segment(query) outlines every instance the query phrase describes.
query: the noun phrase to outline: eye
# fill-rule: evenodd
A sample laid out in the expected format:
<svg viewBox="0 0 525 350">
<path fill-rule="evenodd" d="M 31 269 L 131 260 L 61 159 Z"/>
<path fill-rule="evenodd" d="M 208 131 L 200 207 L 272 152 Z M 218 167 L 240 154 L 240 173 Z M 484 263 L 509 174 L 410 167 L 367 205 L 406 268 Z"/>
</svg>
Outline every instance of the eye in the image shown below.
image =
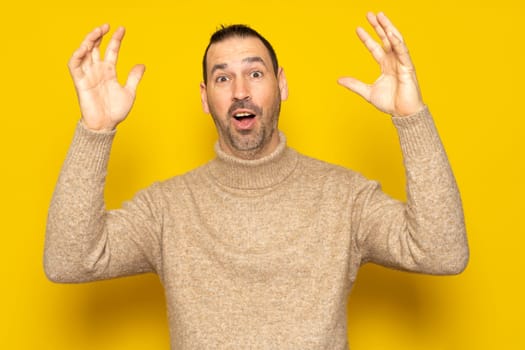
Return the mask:
<svg viewBox="0 0 525 350">
<path fill-rule="evenodd" d="M 229 80 L 227 76 L 219 76 L 214 80 L 218 83 L 227 82 Z"/>
<path fill-rule="evenodd" d="M 264 74 L 260 71 L 254 71 L 250 73 L 250 77 L 255 78 L 261 78 L 263 75 Z"/>
</svg>

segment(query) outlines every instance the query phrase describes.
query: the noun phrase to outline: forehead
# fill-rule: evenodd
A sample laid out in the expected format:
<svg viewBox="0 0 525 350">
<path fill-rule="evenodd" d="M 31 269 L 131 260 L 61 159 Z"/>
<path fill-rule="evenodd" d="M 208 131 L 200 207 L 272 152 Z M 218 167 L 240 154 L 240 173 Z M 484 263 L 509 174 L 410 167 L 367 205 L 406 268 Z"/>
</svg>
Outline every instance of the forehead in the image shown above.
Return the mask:
<svg viewBox="0 0 525 350">
<path fill-rule="evenodd" d="M 206 62 L 207 69 L 209 72 L 212 66 L 219 64 L 223 64 L 232 65 L 241 63 L 244 58 L 251 57 L 260 57 L 269 68 L 271 65 L 271 59 L 268 50 L 258 38 L 254 37 L 239 37 L 235 36 L 224 40 L 211 45 L 207 53 Z"/>
</svg>

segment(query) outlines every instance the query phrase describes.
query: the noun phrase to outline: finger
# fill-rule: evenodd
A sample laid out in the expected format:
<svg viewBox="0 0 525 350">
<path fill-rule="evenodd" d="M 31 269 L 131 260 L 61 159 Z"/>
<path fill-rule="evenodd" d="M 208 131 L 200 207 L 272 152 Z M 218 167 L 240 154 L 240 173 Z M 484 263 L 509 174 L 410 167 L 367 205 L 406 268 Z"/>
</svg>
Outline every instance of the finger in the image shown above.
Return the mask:
<svg viewBox="0 0 525 350">
<path fill-rule="evenodd" d="M 367 19 L 374 29 L 376 33 L 381 40 L 383 44 L 383 47 L 385 52 L 389 52 L 391 49 L 391 44 L 383 28 L 379 23 L 375 14 L 371 12 L 367 12 Z"/>
<path fill-rule="evenodd" d="M 381 11 L 377 16 L 377 20 L 378 22 L 386 33 L 388 39 L 392 45 L 392 48 L 401 64 L 408 67 L 413 68 L 413 65 L 409 54 L 408 49 L 404 41 L 403 37 L 399 31 L 392 23 L 388 17 Z"/>
<path fill-rule="evenodd" d="M 104 36 L 100 36 L 93 44 L 93 48 L 91 51 L 91 55 L 92 61 L 98 61 L 100 58 L 100 47 L 103 37 Z M 108 29 L 109 31 L 109 28 Z"/>
<path fill-rule="evenodd" d="M 125 87 L 127 89 L 133 93 L 134 95 L 135 93 L 138 85 L 142 78 L 145 71 L 145 67 L 142 63 L 133 67 L 128 75 L 127 81 Z"/>
<path fill-rule="evenodd" d="M 356 93 L 362 97 L 369 102 L 370 102 L 371 87 L 369 85 L 362 82 L 354 78 L 350 77 L 343 77 L 338 79 L 338 83 L 343 86 Z"/>
<path fill-rule="evenodd" d="M 85 45 L 88 49 L 88 51 L 91 51 L 97 44 L 100 45 L 100 41 L 101 41 L 103 36 L 109 31 L 109 26 L 108 24 L 104 24 L 98 27 L 97 27 L 87 34 L 81 45 Z"/>
<path fill-rule="evenodd" d="M 402 40 L 402 39 L 398 37 L 395 33 L 388 31 L 387 35 L 392 44 L 393 51 L 394 51 L 397 57 L 397 58 L 402 65 L 409 67 L 413 67 L 413 65 L 409 54 L 408 49 Z"/>
<path fill-rule="evenodd" d="M 87 34 L 79 47 L 85 47 L 85 53 L 81 63 L 88 64 L 92 63 L 93 59 L 93 49 L 99 45 L 102 38 L 109 30 L 109 24 L 104 24 L 104 25 L 97 27 Z M 95 57 L 96 59 L 96 52 Z"/>
<path fill-rule="evenodd" d="M 91 55 L 91 60 L 92 62 L 96 62 L 100 60 L 100 51 L 99 47 L 95 47 L 91 50 L 90 57 Z"/>
<path fill-rule="evenodd" d="M 119 27 L 115 32 L 112 37 L 106 49 L 105 56 L 105 61 L 109 63 L 116 64 L 118 57 L 119 49 L 120 51 L 121 42 L 124 36 L 125 32 L 125 28 L 123 27 Z"/>
<path fill-rule="evenodd" d="M 387 16 L 382 12 L 379 12 L 376 17 L 378 22 L 383 29 L 385 33 L 389 32 L 393 32 L 402 42 L 404 41 L 403 37 L 399 31 L 393 24 Z"/>
<path fill-rule="evenodd" d="M 73 53 L 68 63 L 68 66 L 70 71 L 73 76 L 73 77 L 78 78 L 82 76 L 83 72 L 81 68 L 83 62 L 88 54 L 88 50 L 87 46 L 81 46 Z"/>
<path fill-rule="evenodd" d="M 374 40 L 372 38 L 363 28 L 359 27 L 356 30 L 357 35 L 372 55 L 377 62 L 380 63 L 385 54 L 385 52 L 383 48 Z"/>
</svg>

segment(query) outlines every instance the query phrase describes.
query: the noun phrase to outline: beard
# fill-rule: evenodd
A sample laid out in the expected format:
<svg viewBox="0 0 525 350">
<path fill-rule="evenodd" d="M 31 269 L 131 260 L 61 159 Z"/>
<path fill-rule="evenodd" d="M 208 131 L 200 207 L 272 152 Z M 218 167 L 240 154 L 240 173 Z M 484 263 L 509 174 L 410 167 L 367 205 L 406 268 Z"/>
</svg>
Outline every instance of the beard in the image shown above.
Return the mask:
<svg viewBox="0 0 525 350">
<path fill-rule="evenodd" d="M 210 104 L 210 111 L 217 129 L 220 138 L 224 142 L 235 152 L 245 158 L 254 158 L 265 150 L 267 145 L 269 144 L 277 128 L 281 104 L 280 95 L 278 95 L 268 110 L 266 114 L 264 109 L 254 104 L 248 100 L 235 101 L 229 109 L 228 114 L 225 118 L 220 118 Z M 250 109 L 255 112 L 259 120 L 257 125 L 254 129 L 246 130 L 237 130 L 230 121 L 231 121 L 233 111 L 242 108 Z"/>
<path fill-rule="evenodd" d="M 232 132 L 232 128 L 228 124 L 226 132 L 226 136 L 229 140 L 229 144 L 237 151 L 242 152 L 254 152 L 258 150 L 263 148 L 265 141 L 270 139 L 273 133 L 271 129 L 270 132 L 265 125 L 260 125 L 260 127 L 255 130 L 246 130 L 236 131 Z"/>
</svg>

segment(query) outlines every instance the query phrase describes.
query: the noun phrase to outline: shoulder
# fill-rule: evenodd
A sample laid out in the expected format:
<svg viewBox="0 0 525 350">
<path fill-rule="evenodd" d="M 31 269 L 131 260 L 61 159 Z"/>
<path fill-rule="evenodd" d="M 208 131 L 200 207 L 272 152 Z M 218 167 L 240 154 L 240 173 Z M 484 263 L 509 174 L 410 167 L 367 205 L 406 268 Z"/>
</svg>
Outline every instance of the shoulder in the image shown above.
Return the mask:
<svg viewBox="0 0 525 350">
<path fill-rule="evenodd" d="M 209 166 L 209 162 L 199 166 L 184 173 L 178 174 L 163 180 L 157 181 L 151 186 L 162 192 L 180 191 L 194 183 L 198 184 L 206 180 L 207 168 Z"/>
<path fill-rule="evenodd" d="M 299 172 L 303 180 L 314 183 L 323 184 L 331 184 L 331 186 L 338 188 L 352 188 L 359 187 L 364 183 L 371 182 L 359 172 L 341 165 L 331 163 L 299 153 Z"/>
<path fill-rule="evenodd" d="M 309 174 L 316 177 L 333 177 L 350 178 L 359 174 L 351 169 L 346 167 L 308 156 L 301 153 L 297 152 L 299 161 L 298 163 L 301 169 L 305 174 Z"/>
</svg>

